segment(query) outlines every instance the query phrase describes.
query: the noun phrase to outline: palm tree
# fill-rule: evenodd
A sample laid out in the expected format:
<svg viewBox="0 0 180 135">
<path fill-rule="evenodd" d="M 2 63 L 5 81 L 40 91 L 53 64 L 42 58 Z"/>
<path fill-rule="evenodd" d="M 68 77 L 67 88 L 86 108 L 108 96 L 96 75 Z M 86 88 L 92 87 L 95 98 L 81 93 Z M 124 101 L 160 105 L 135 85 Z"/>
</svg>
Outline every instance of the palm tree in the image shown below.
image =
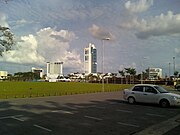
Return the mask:
<svg viewBox="0 0 180 135">
<path fill-rule="evenodd" d="M 126 77 L 125 76 L 125 71 L 123 70 L 119 70 L 119 74 L 121 75 L 121 85 L 122 83 L 122 78 Z"/>
<path fill-rule="evenodd" d="M 133 85 L 134 83 L 134 76 L 136 75 L 136 71 L 135 68 L 130 68 L 129 74 L 130 72 L 130 78 L 132 75 L 133 79 Z"/>
<path fill-rule="evenodd" d="M 130 84 L 132 80 L 131 81 L 131 77 L 133 77 L 133 84 L 134 82 L 134 76 L 136 75 L 136 71 L 135 68 L 125 68 L 125 72 L 130 75 Z"/>
<path fill-rule="evenodd" d="M 174 77 L 177 77 L 179 73 L 180 72 L 176 71 L 174 73 Z"/>
<path fill-rule="evenodd" d="M 112 81 L 116 84 L 117 73 L 112 73 Z"/>
<path fill-rule="evenodd" d="M 130 75 L 131 71 L 131 68 L 124 68 L 127 75 L 126 78 L 126 83 L 128 83 L 128 74 L 130 77 L 130 84 L 131 82 L 131 73 Z"/>
<path fill-rule="evenodd" d="M 179 73 L 180 72 L 176 71 L 174 73 L 174 80 L 177 81 L 177 78 Z"/>
</svg>

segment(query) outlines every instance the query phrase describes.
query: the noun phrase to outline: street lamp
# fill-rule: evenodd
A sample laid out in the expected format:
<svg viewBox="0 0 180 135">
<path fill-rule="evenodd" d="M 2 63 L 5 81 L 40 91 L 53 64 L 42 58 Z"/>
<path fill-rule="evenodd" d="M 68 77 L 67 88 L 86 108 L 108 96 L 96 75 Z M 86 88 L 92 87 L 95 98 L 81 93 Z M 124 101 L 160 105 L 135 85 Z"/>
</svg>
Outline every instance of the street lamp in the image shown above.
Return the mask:
<svg viewBox="0 0 180 135">
<path fill-rule="evenodd" d="M 175 57 L 173 57 L 173 61 L 174 71 L 173 75 L 174 74 L 176 70 L 175 67 Z"/>
<path fill-rule="evenodd" d="M 107 41 L 111 39 L 109 38 L 102 38 L 102 90 L 104 93 L 104 41 L 107 40 Z"/>
<path fill-rule="evenodd" d="M 142 68 L 141 79 L 141 84 L 143 84 L 143 70 Z M 148 59 L 148 57 L 143 57 L 142 64 L 141 63 L 143 69 L 144 63 L 143 65 L 143 60 Z"/>
<path fill-rule="evenodd" d="M 169 80 L 170 78 L 170 67 L 171 63 L 167 63 L 169 64 Z"/>
</svg>

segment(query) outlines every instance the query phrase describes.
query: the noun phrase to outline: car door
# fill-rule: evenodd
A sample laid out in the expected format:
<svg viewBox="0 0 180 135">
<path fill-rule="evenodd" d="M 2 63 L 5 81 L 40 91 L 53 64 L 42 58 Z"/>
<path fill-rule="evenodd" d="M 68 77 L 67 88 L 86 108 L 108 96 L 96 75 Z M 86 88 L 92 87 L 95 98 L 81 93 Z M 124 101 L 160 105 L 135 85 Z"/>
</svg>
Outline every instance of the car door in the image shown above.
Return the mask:
<svg viewBox="0 0 180 135">
<path fill-rule="evenodd" d="M 159 98 L 159 95 L 156 89 L 151 86 L 146 86 L 144 87 L 143 98 L 143 102 L 148 103 L 157 103 Z"/>
<path fill-rule="evenodd" d="M 136 102 L 142 102 L 143 98 L 143 88 L 144 90 L 143 86 L 136 86 L 132 89 L 131 96 L 132 94 L 135 98 Z"/>
</svg>

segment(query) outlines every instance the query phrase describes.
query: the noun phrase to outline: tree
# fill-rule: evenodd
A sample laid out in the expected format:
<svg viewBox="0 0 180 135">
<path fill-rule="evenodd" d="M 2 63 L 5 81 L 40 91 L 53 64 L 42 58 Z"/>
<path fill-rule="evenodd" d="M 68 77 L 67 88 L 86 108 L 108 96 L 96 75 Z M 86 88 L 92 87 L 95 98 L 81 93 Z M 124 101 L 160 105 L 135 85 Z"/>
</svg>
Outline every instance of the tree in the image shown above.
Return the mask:
<svg viewBox="0 0 180 135">
<path fill-rule="evenodd" d="M 146 69 L 145 72 L 143 72 L 144 79 L 148 79 L 149 77 L 149 69 Z"/>
<path fill-rule="evenodd" d="M 131 68 L 130 71 L 130 78 L 132 75 L 133 79 L 133 85 L 134 83 L 134 77 L 136 74 L 136 69 L 135 68 Z"/>
<path fill-rule="evenodd" d="M 115 84 L 116 83 L 117 73 L 113 73 L 111 74 L 112 76 L 112 80 Z"/>
<path fill-rule="evenodd" d="M 119 70 L 119 74 L 121 75 L 121 85 L 122 83 L 122 76 L 124 79 L 125 75 L 125 71 L 123 70 Z"/>
<path fill-rule="evenodd" d="M 174 74 L 175 77 L 177 77 L 179 73 L 178 71 L 175 71 Z"/>
<path fill-rule="evenodd" d="M 98 76 L 91 73 L 89 75 L 88 73 L 88 78 L 89 82 L 95 82 L 93 81 L 97 82 L 98 80 Z"/>
<path fill-rule="evenodd" d="M 136 71 L 135 68 L 125 68 L 126 73 L 130 74 L 131 75 L 136 75 Z"/>
<path fill-rule="evenodd" d="M 133 84 L 134 82 L 134 76 L 136 75 L 136 71 L 135 68 L 125 68 L 125 72 L 130 75 L 130 83 L 131 81 L 131 75 L 133 78 Z"/>
<path fill-rule="evenodd" d="M 133 77 L 133 84 L 134 82 L 134 77 L 136 74 L 136 69 L 134 68 L 123 68 L 125 69 L 121 70 L 118 71 L 122 78 L 123 77 L 124 78 L 126 76 L 125 80 L 126 78 L 126 83 L 128 83 L 128 75 L 130 78 L 130 84 L 131 82 L 131 77 Z M 122 80 L 121 78 L 121 82 L 122 84 Z M 125 74 L 126 74 L 126 75 L 125 76 Z"/>
<path fill-rule="evenodd" d="M 119 74 L 123 77 L 125 76 L 125 74 L 124 70 L 119 70 Z"/>
<path fill-rule="evenodd" d="M 130 75 L 130 84 L 131 82 L 131 77 L 133 77 L 133 84 L 134 82 L 134 77 L 136 74 L 136 69 L 134 68 L 124 68 L 126 73 Z"/>
<path fill-rule="evenodd" d="M 176 82 L 177 80 L 177 79 L 179 72 L 177 71 L 174 72 L 174 78 Z"/>
<path fill-rule="evenodd" d="M 15 75 L 12 77 L 12 78 L 17 81 L 30 81 L 40 79 L 38 75 L 37 77 L 37 74 L 32 72 L 18 72 L 13 74 Z"/>
<path fill-rule="evenodd" d="M 2 56 L 2 54 L 4 51 L 8 51 L 12 49 L 12 47 L 14 44 L 14 38 L 12 33 L 8 27 L 4 27 L 0 26 L 0 56 Z"/>
<path fill-rule="evenodd" d="M 128 80 L 130 80 L 131 83 L 131 69 L 132 68 L 123 68 L 125 69 L 126 77 L 126 83 L 128 83 Z M 129 77 L 130 79 L 128 79 Z"/>
</svg>

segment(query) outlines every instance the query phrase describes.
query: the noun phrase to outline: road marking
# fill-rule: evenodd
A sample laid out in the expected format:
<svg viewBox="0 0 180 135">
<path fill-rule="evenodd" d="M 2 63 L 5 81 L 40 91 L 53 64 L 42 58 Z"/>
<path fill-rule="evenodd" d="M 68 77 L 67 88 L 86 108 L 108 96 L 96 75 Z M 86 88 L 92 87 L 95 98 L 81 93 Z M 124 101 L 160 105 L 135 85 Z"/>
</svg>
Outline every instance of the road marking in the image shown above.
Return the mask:
<svg viewBox="0 0 180 135">
<path fill-rule="evenodd" d="M 84 117 L 95 120 L 102 121 L 103 119 L 95 117 L 89 116 L 85 115 L 87 116 L 84 116 Z"/>
<path fill-rule="evenodd" d="M 117 102 L 107 101 L 106 101 L 103 103 L 113 105 L 117 104 Z"/>
<path fill-rule="evenodd" d="M 6 116 L 4 117 L 0 117 L 0 120 L 11 118 L 13 116 Z"/>
<path fill-rule="evenodd" d="M 96 105 L 89 105 L 91 106 L 87 106 L 87 108 L 94 107 L 96 107 Z"/>
<path fill-rule="evenodd" d="M 51 132 L 53 131 L 49 129 L 41 126 L 39 125 L 34 124 L 33 126 L 41 129 L 49 132 Z"/>
<path fill-rule="evenodd" d="M 158 117 L 167 117 L 165 115 L 161 115 L 157 114 L 146 113 L 146 115 Z"/>
<path fill-rule="evenodd" d="M 78 105 L 74 105 L 74 107 L 79 108 L 85 108 L 82 106 Z"/>
<path fill-rule="evenodd" d="M 148 118 L 146 117 L 140 117 L 140 119 L 144 120 L 148 120 Z"/>
<path fill-rule="evenodd" d="M 90 105 L 92 106 L 87 106 L 90 107 L 100 109 L 104 109 L 106 108 L 102 106 Z"/>
<path fill-rule="evenodd" d="M 124 110 L 118 109 L 115 111 L 127 113 L 132 113 L 132 111 Z"/>
<path fill-rule="evenodd" d="M 140 127 L 140 126 L 132 124 L 127 123 L 117 122 L 118 124 L 126 126 L 136 127 Z"/>
<path fill-rule="evenodd" d="M 50 112 L 57 113 L 70 114 L 75 114 L 73 112 L 61 110 L 55 110 Z"/>
<path fill-rule="evenodd" d="M 114 105 L 118 103 L 115 102 L 107 102 L 111 105 Z"/>
<path fill-rule="evenodd" d="M 17 117 L 22 117 L 24 115 L 11 115 L 13 116 L 8 116 L 0 117 L 0 120 L 12 118 Z"/>
<path fill-rule="evenodd" d="M 62 105 L 62 107 L 65 107 L 69 109 L 77 110 L 77 108 L 66 105 Z"/>
<path fill-rule="evenodd" d="M 97 106 L 93 108 L 101 109 L 105 109 L 105 107 L 100 107 Z"/>
<path fill-rule="evenodd" d="M 13 116 L 11 118 L 19 121 L 24 122 L 24 120 Z"/>
</svg>

